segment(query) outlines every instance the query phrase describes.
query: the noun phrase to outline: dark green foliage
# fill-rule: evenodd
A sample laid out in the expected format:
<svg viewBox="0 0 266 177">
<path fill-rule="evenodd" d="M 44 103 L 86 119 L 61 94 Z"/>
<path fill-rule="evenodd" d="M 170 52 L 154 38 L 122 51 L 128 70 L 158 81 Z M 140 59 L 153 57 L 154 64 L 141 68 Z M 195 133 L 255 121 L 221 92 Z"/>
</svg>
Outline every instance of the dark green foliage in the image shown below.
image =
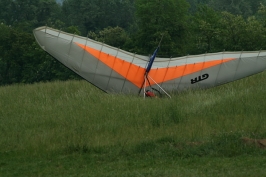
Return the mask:
<svg viewBox="0 0 266 177">
<path fill-rule="evenodd" d="M 221 14 L 217 12 L 213 9 L 208 6 L 204 5 L 200 5 L 202 6 L 199 6 L 197 11 L 195 14 L 192 18 L 193 22 L 191 26 L 192 31 L 193 33 L 192 37 L 192 41 L 193 45 L 191 50 L 192 54 L 196 53 L 196 54 L 208 52 L 215 52 L 223 50 L 224 49 L 220 46 L 219 39 L 225 37 L 220 35 L 221 32 L 220 25 Z"/>
<path fill-rule="evenodd" d="M 58 20 L 61 20 L 62 15 L 60 6 L 53 0 L 18 0 L 14 1 L 10 0 L 4 0 L 0 2 L 0 22 L 3 22 L 8 25 L 17 26 L 27 32 L 31 33 L 33 28 L 47 24 L 53 23 Z"/>
<path fill-rule="evenodd" d="M 257 12 L 260 5 L 261 4 L 265 4 L 266 2 L 265 0 L 233 0 L 235 1 L 229 0 L 216 0 L 214 1 L 209 1 L 209 3 L 208 4 L 213 8 L 219 11 L 226 11 L 233 14 L 238 15 L 240 15 L 246 18 L 253 15 Z"/>
<path fill-rule="evenodd" d="M 57 62 L 44 52 L 37 44 L 34 39 L 32 34 L 27 33 L 15 28 L 1 24 L 0 25 L 0 85 L 4 85 L 16 83 L 31 83 L 43 81 L 49 81 L 57 79 L 64 80 L 71 78 L 79 78 L 63 66 L 58 62 Z"/>
<path fill-rule="evenodd" d="M 129 42 L 129 37 L 125 30 L 123 28 L 116 26 L 118 27 L 112 27 L 108 26 L 110 27 L 105 28 L 97 33 L 96 33 L 92 31 L 89 32 L 88 37 L 97 41 L 102 42 L 115 47 L 120 48 L 126 48 L 124 47 L 126 44 L 128 40 Z"/>
<path fill-rule="evenodd" d="M 122 0 L 124 1 L 116 0 L 111 0 L 107 1 L 103 0 L 68 0 L 64 1 L 62 6 L 64 17 L 65 15 L 67 27 L 73 25 L 78 26 L 83 35 L 87 35 L 88 31 L 93 31 L 100 30 L 109 26 L 113 27 L 118 26 L 123 28 L 127 28 L 133 23 L 134 17 L 134 4 L 133 6 L 134 1 L 130 0 Z"/>
<path fill-rule="evenodd" d="M 265 6 L 266 2 L 265 0 L 186 0 L 190 3 L 192 12 L 195 12 L 198 5 L 207 5 L 212 8 L 219 12 L 226 11 L 235 15 L 240 15 L 246 18 L 255 14 L 258 10 L 260 5 L 263 4 L 264 4 Z"/>
<path fill-rule="evenodd" d="M 189 4 L 184 0 L 166 0 L 160 1 L 136 0 L 136 14 L 138 19 L 139 32 L 138 30 L 137 37 L 136 45 L 138 48 L 138 52 L 143 53 L 152 53 L 158 44 L 163 35 L 163 40 L 161 44 L 159 55 L 171 57 L 170 56 L 182 55 L 186 54 L 184 43 L 187 35 L 187 24 L 188 10 Z"/>
</svg>

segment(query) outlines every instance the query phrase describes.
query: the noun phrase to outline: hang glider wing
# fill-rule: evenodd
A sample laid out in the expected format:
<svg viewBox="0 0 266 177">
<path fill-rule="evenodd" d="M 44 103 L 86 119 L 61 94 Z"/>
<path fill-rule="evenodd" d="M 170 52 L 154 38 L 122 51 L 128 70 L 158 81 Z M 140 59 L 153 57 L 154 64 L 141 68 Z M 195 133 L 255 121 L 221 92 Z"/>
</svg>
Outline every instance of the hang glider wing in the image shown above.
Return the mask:
<svg viewBox="0 0 266 177">
<path fill-rule="evenodd" d="M 244 52 L 224 52 L 189 56 L 174 58 L 157 58 L 153 62 L 152 67 L 146 66 L 150 59 L 149 57 L 135 54 L 92 40 L 88 38 L 66 33 L 58 30 L 47 27 L 40 27 L 34 30 L 34 35 L 39 45 L 47 52 L 63 64 L 94 85 L 106 92 L 139 94 L 139 91 L 148 85 L 143 85 L 147 69 L 149 69 L 149 75 L 152 79 L 149 84 L 156 87 L 156 83 L 167 92 L 179 91 L 196 88 L 208 88 L 237 80 L 263 71 L 266 67 L 266 51 Z"/>
</svg>

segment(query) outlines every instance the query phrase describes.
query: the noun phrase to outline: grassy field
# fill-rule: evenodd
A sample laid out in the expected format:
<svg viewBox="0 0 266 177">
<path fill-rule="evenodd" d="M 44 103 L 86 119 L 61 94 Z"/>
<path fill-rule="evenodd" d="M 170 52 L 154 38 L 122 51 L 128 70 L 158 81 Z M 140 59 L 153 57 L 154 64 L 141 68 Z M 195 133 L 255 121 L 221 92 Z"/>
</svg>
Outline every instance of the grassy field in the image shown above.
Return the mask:
<svg viewBox="0 0 266 177">
<path fill-rule="evenodd" d="M 172 95 L 172 99 L 165 98 L 157 99 L 145 99 L 135 96 L 105 94 L 85 81 L 69 81 L 63 82 L 41 83 L 30 85 L 16 85 L 0 87 L 0 176 L 96 176 L 146 177 L 213 176 L 266 176 L 266 150 L 245 144 L 241 141 L 241 137 L 258 138 L 266 138 L 266 72 L 235 82 L 207 90 L 191 91 Z"/>
</svg>

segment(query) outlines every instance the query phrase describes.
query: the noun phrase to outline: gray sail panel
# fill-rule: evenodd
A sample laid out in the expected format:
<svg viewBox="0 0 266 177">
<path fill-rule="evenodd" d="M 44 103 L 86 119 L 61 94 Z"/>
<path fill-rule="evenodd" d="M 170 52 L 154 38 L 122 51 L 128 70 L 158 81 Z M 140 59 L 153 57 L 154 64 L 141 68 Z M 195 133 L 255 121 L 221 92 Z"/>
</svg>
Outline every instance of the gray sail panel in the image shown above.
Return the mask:
<svg viewBox="0 0 266 177">
<path fill-rule="evenodd" d="M 246 58 L 242 57 L 240 60 L 240 62 L 235 75 L 235 79 L 237 80 L 243 78 L 244 76 L 248 76 L 254 74 L 254 70 L 252 69 L 256 64 L 256 57 L 247 58 L 246 56 Z"/>
<path fill-rule="evenodd" d="M 78 46 L 73 42 L 71 42 L 68 56 L 69 56 L 67 60 L 68 66 L 71 69 L 77 72 L 81 72 L 80 71 L 81 68 L 80 68 L 84 55 L 84 49 L 79 47 L 80 46 Z"/>
<path fill-rule="evenodd" d="M 232 60 L 228 62 L 223 62 L 225 63 L 220 64 L 219 73 L 217 75 L 216 84 L 214 85 L 219 85 L 229 82 L 234 81 L 235 72 L 238 67 L 239 63 L 239 59 L 234 59 L 236 60 Z"/>
</svg>

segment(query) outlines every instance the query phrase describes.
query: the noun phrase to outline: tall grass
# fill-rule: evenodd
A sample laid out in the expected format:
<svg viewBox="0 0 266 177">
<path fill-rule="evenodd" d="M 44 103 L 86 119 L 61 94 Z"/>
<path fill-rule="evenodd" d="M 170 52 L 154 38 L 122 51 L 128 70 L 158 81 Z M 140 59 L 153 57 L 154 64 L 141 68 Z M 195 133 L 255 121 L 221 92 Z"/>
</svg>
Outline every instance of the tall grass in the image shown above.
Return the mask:
<svg viewBox="0 0 266 177">
<path fill-rule="evenodd" d="M 84 81 L 73 81 L 45 83 L 41 83 L 30 85 L 16 85 L 0 87 L 0 151 L 27 151 L 36 153 L 50 151 L 57 151 L 81 148 L 85 149 L 116 145 L 127 146 L 141 146 L 145 143 L 166 140 L 183 143 L 190 142 L 211 142 L 214 138 L 228 136 L 239 138 L 246 136 L 254 138 L 260 138 L 266 136 L 265 122 L 266 88 L 265 80 L 266 72 L 229 84 L 206 90 L 190 91 L 172 95 L 172 99 L 165 98 L 157 99 L 145 99 L 141 97 L 129 95 L 116 95 L 106 94 Z"/>
</svg>

